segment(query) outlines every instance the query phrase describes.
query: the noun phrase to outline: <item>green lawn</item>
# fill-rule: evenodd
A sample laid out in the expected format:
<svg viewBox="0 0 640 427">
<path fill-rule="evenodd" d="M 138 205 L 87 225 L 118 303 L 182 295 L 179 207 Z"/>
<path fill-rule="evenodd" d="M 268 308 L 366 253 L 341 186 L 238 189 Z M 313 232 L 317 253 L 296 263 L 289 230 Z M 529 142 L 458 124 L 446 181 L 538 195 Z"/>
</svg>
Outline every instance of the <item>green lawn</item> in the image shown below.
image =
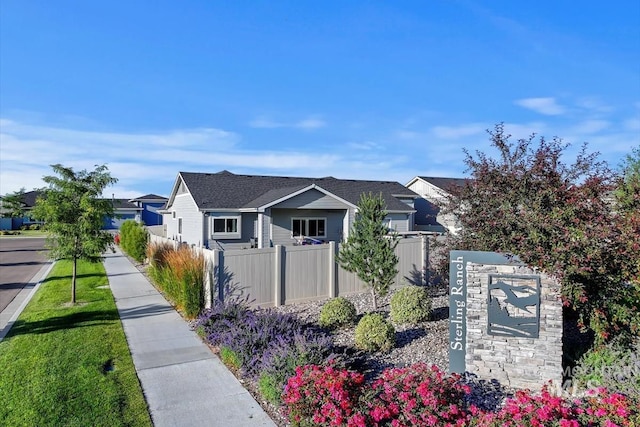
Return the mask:
<svg viewBox="0 0 640 427">
<path fill-rule="evenodd" d="M 108 283 L 102 264 L 80 263 L 78 273 L 77 304 L 69 308 L 71 263 L 65 261 L 57 262 L 53 270 L 0 345 L 0 426 L 151 426 L 151 421 L 137 377 L 111 291 L 102 287 Z"/>
</svg>

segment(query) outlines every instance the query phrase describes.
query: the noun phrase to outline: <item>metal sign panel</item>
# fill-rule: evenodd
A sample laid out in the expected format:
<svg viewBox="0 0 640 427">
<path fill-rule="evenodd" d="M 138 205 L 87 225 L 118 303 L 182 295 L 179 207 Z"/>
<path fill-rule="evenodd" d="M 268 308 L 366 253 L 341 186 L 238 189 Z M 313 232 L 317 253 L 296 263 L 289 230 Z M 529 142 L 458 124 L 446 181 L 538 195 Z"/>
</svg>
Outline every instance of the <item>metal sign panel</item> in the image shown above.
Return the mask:
<svg viewBox="0 0 640 427">
<path fill-rule="evenodd" d="M 494 252 L 474 251 L 450 251 L 449 312 L 450 327 L 449 334 L 449 372 L 465 373 L 466 369 L 465 357 L 467 345 L 466 341 L 467 329 L 467 263 L 494 265 L 522 265 L 517 258 Z"/>
<path fill-rule="evenodd" d="M 488 334 L 498 336 L 534 338 L 539 337 L 540 303 L 540 275 L 489 275 L 488 296 Z"/>
</svg>

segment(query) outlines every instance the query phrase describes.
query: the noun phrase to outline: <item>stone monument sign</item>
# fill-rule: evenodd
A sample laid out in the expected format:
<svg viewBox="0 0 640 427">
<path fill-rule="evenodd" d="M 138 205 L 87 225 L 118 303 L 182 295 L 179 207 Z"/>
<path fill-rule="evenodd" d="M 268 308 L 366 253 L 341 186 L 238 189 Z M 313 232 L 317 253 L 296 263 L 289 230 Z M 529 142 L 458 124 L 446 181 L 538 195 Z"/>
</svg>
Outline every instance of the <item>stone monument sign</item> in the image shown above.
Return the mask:
<svg viewBox="0 0 640 427">
<path fill-rule="evenodd" d="M 563 324 L 559 282 L 553 278 L 533 270 L 513 257 L 493 252 L 467 251 L 451 251 L 450 256 L 450 337 L 449 348 L 451 372 L 470 372 L 484 379 L 495 379 L 504 385 L 519 388 L 538 389 L 549 381 L 560 384 L 562 380 L 562 342 Z"/>
</svg>

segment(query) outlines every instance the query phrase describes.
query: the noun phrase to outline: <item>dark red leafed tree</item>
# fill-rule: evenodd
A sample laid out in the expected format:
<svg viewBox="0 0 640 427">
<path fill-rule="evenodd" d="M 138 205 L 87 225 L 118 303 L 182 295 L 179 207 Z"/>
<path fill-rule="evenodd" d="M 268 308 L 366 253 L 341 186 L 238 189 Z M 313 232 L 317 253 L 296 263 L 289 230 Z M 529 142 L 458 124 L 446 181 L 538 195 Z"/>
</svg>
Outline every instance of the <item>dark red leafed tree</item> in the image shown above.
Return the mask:
<svg viewBox="0 0 640 427">
<path fill-rule="evenodd" d="M 612 172 L 605 162 L 598 161 L 598 153 L 589 154 L 585 143 L 571 165 L 563 160 L 569 146 L 556 137 L 551 140 L 534 136 L 514 142 L 500 123 L 489 133 L 492 146 L 497 150 L 498 156 L 492 157 L 478 151 L 473 154 L 465 150 L 465 161 L 472 178 L 463 186 L 452 189 L 442 211 L 456 215 L 462 228 L 459 234 L 450 238 L 446 244 L 447 249 L 487 250 L 515 254 L 524 262 L 561 279 L 564 304 L 576 314 L 581 325 L 594 331 L 598 342 L 603 342 L 619 334 L 638 334 L 640 330 L 640 251 L 639 150 L 628 157 L 621 173 Z"/>
</svg>

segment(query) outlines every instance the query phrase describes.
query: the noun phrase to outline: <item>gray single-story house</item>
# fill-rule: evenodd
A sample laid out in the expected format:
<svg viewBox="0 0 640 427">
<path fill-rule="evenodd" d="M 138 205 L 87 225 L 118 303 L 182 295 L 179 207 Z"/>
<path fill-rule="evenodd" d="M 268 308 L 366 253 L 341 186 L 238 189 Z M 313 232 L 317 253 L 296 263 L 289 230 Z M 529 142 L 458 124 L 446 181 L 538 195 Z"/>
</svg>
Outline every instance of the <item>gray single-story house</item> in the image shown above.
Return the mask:
<svg viewBox="0 0 640 427">
<path fill-rule="evenodd" d="M 405 185 L 420 196 L 415 202 L 416 213 L 415 218 L 417 230 L 443 233 L 448 232 L 454 234 L 460 229 L 455 216 L 441 214 L 439 204 L 443 202 L 451 189 L 456 186 L 462 186 L 466 183 L 467 179 L 461 178 L 450 178 L 436 177 L 416 176 Z"/>
<path fill-rule="evenodd" d="M 400 232 L 414 231 L 414 200 L 419 196 L 398 182 L 336 179 L 332 177 L 309 178 L 274 176 L 236 175 L 225 170 L 217 173 L 201 173 L 179 172 L 163 214 L 166 231 L 166 237 L 192 245 L 216 249 L 262 248 L 280 245 L 312 244 L 345 239 L 354 220 L 361 194 L 381 194 L 385 201 L 388 214 L 385 221 L 390 229 Z"/>
</svg>

